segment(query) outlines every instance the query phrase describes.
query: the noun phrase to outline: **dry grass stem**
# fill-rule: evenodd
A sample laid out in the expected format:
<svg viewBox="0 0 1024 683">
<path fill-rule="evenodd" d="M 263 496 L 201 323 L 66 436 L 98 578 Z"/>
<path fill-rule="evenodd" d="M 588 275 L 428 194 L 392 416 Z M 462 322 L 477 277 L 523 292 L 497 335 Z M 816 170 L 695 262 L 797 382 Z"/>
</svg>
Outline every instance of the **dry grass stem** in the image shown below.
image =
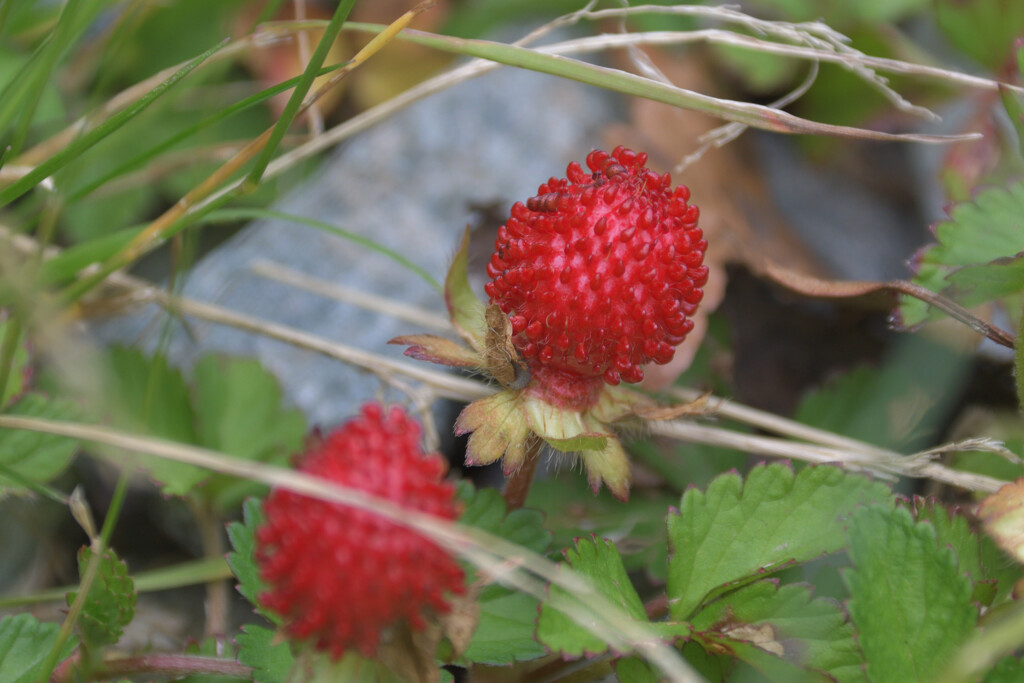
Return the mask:
<svg viewBox="0 0 1024 683">
<path fill-rule="evenodd" d="M 448 319 L 397 301 L 316 278 L 265 259 L 253 260 L 249 268 L 254 274 L 306 291 L 331 299 L 347 303 L 416 325 L 442 332 L 451 332 L 451 325 Z"/>
</svg>

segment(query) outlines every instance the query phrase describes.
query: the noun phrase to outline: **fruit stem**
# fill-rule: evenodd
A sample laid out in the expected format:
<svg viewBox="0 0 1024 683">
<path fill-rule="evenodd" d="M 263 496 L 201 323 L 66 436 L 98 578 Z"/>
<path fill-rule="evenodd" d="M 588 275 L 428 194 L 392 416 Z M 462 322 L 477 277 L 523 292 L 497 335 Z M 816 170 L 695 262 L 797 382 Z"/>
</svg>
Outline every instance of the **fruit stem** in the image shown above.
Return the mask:
<svg viewBox="0 0 1024 683">
<path fill-rule="evenodd" d="M 538 438 L 534 438 L 526 445 L 527 450 L 524 460 L 520 468 L 508 476 L 504 492 L 507 509 L 509 512 L 520 508 L 524 505 L 531 486 L 541 450 L 544 442 Z"/>
</svg>

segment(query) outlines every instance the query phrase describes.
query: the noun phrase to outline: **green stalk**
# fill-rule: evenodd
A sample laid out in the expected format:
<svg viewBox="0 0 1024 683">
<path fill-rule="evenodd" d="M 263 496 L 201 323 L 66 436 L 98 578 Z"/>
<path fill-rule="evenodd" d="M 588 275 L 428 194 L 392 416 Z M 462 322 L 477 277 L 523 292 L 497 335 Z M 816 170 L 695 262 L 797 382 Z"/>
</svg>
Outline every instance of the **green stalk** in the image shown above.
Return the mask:
<svg viewBox="0 0 1024 683">
<path fill-rule="evenodd" d="M 268 141 L 255 160 L 254 165 L 247 178 L 245 184 L 251 187 L 257 187 L 272 158 L 302 106 L 304 100 L 354 4 L 356 0 L 343 0 L 336 10 L 291 96 Z"/>
</svg>

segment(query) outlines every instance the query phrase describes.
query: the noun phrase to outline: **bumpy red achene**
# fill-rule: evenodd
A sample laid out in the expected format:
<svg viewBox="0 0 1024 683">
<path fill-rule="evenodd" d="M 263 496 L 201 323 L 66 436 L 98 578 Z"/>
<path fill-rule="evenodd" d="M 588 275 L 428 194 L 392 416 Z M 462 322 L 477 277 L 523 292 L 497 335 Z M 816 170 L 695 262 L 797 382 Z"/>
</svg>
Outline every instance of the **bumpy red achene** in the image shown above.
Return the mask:
<svg viewBox="0 0 1024 683">
<path fill-rule="evenodd" d="M 423 629 L 430 612 L 443 613 L 450 609 L 445 594 L 464 592 L 463 572 L 451 555 L 421 535 L 371 513 L 276 488 L 264 502 L 265 524 L 258 529 L 256 558 L 269 590 L 260 597 L 266 607 L 284 616 L 286 632 L 337 658 L 352 648 L 370 657 L 376 652 L 382 630 L 404 621 L 413 629 Z M 390 500 L 404 507 L 453 520 L 458 512 L 452 485 L 441 481 L 447 466 L 438 454 L 424 454 L 419 446 L 420 426 L 398 406 L 386 411 L 376 404 L 368 404 L 358 416 L 336 430 L 306 454 L 299 465 L 301 471 Z"/>
<path fill-rule="evenodd" d="M 566 179 L 552 178 L 538 188 L 537 195 L 512 207 L 510 219 L 500 229 L 488 270 L 487 294 L 510 318 L 514 343 L 535 378 L 530 389 L 541 393 L 544 399 L 565 408 L 584 409 L 592 405 L 603 383 L 638 382 L 643 378 L 642 365 L 649 362 L 667 363 L 692 327 L 691 317 L 701 300 L 709 271 L 703 264 L 707 243 L 697 225 L 699 209 L 688 203 L 690 196 L 687 186 L 672 188 L 669 174 L 659 175 L 646 167 L 647 155 L 618 147 L 612 153 L 593 151 L 587 157 L 588 175 L 576 161 L 568 165 Z"/>
</svg>

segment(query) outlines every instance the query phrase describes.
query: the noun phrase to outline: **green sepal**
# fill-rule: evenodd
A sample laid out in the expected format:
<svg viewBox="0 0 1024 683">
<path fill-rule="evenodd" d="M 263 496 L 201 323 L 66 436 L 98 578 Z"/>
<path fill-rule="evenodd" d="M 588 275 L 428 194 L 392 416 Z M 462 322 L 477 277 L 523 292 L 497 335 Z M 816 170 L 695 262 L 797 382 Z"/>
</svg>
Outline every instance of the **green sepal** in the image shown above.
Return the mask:
<svg viewBox="0 0 1024 683">
<path fill-rule="evenodd" d="M 524 393 L 522 403 L 524 412 L 530 429 L 553 447 L 564 452 L 573 452 L 583 450 L 596 450 L 604 448 L 606 440 L 615 436 L 602 429 L 602 425 L 596 421 L 587 421 L 583 412 L 561 409 L 547 402 Z"/>
<path fill-rule="evenodd" d="M 476 351 L 482 353 L 485 349 L 487 328 L 486 328 L 484 304 L 480 301 L 472 290 L 467 274 L 469 235 L 469 228 L 463 234 L 460 246 L 446 275 L 444 291 L 445 301 L 453 327 Z"/>
<path fill-rule="evenodd" d="M 473 402 L 462 410 L 455 423 L 455 435 L 471 434 L 467 447 L 466 466 L 487 465 L 504 457 L 503 468 L 507 474 L 518 469 L 524 461 L 530 429 L 523 412 L 519 394 L 505 390 Z"/>
</svg>

